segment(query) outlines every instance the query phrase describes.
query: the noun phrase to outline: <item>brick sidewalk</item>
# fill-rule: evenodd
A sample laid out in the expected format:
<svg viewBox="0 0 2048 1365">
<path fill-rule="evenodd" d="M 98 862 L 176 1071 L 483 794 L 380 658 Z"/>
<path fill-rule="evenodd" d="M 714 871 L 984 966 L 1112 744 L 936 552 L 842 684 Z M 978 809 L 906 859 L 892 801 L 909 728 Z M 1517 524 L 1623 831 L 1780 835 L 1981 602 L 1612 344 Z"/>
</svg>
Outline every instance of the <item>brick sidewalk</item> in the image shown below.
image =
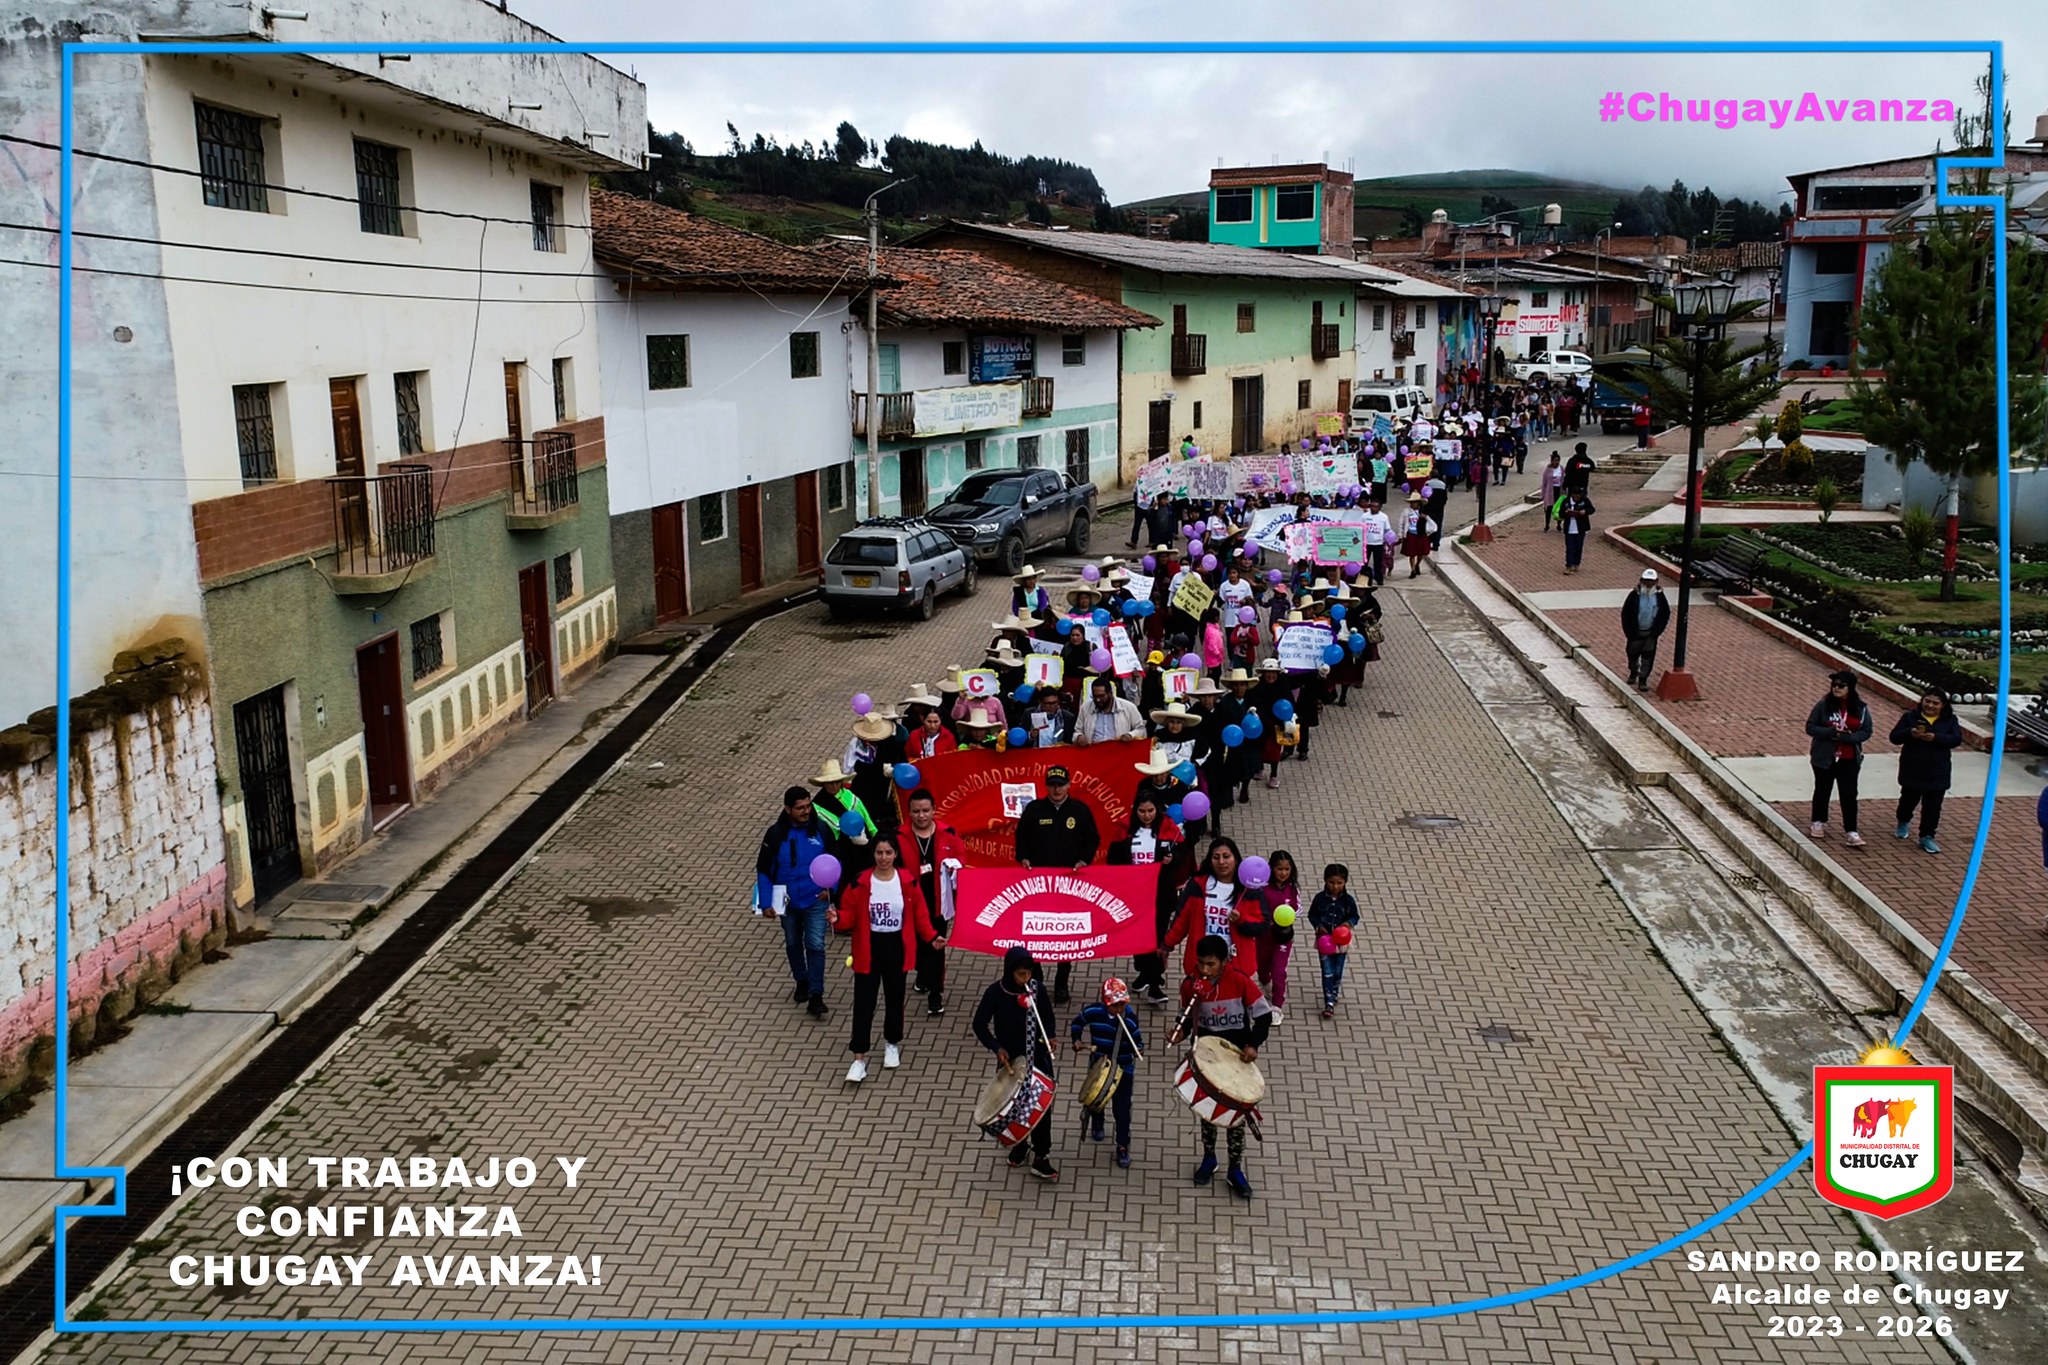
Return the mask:
<svg viewBox="0 0 2048 1365">
<path fill-rule="evenodd" d="M 1693 596 L 1688 661 L 1703 695 L 1695 702 L 1669 703 L 1648 694 L 1645 699 L 1709 752 L 1724 757 L 1805 754 L 1805 718 L 1826 690 L 1826 665 L 1697 594 Z M 2036 1028 L 2048 1033 L 2048 937 L 2040 928 L 2048 894 L 2044 889 L 2038 829 L 2028 802 L 2002 798 L 1984 864 L 1952 959 Z M 1563 573 L 1563 537 L 1525 516 L 1508 523 L 1490 549 L 1469 548 L 1522 592 L 1612 588 L 1612 608 L 1566 609 L 1548 613 L 1620 678 L 1628 672 L 1618 616 L 1621 603 L 1640 575 L 1642 565 L 1597 534 L 1667 503 L 1670 495 L 1623 486 L 1604 488 L 1596 471 L 1591 494 L 1598 511 L 1579 574 Z M 1868 847 L 1857 851 L 1840 844 L 1838 822 L 1825 850 L 1890 907 L 1936 943 L 1944 933 L 1960 888 L 1981 800 L 1957 791 L 1945 806 L 1939 857 L 1892 839 L 1892 801 L 1865 801 L 1862 824 Z M 1891 771 L 1897 751 L 1885 738 L 1898 715 L 1890 702 L 1871 702 L 1877 735 L 1866 747 L 1867 763 Z M 1802 801 L 1777 807 L 1803 829 L 1811 812 Z M 1674 631 L 1666 630 L 1656 663 L 1659 676 L 1670 665 Z M 1665 587 L 1676 604 L 1675 583 Z"/>
</svg>

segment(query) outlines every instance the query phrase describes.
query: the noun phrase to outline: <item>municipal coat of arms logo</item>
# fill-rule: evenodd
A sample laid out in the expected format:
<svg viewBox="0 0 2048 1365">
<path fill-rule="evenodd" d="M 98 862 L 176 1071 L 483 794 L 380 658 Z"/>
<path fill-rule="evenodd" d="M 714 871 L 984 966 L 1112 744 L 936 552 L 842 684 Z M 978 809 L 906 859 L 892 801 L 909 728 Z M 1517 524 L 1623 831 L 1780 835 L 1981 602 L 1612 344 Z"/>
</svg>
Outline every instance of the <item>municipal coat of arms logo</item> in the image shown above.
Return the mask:
<svg viewBox="0 0 2048 1365">
<path fill-rule="evenodd" d="M 1953 1068 L 1918 1065 L 1905 1050 L 1884 1044 L 1870 1050 L 1857 1066 L 1820 1066 L 1814 1069 L 1814 1179 L 1816 1190 L 1829 1202 L 1888 1220 L 1939 1202 L 1953 1186 Z"/>
</svg>

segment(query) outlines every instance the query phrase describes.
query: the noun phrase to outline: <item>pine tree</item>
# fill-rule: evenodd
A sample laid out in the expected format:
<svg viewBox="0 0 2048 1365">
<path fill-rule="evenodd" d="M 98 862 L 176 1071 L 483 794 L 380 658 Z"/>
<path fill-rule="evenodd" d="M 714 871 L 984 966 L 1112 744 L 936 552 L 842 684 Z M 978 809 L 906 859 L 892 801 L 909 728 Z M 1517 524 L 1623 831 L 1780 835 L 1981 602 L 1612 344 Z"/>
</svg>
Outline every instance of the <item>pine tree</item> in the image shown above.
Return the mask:
<svg viewBox="0 0 2048 1365">
<path fill-rule="evenodd" d="M 1669 334 L 1654 341 L 1649 348 L 1657 364 L 1634 368 L 1634 377 L 1645 384 L 1652 412 L 1665 422 L 1707 429 L 1745 419 L 1776 396 L 1783 386 L 1769 363 L 1750 365 L 1751 361 L 1765 356 L 1767 346 L 1761 342 L 1739 347 L 1725 335 L 1708 343 L 1699 359 L 1697 385 L 1691 381 L 1696 349 L 1693 340 Z M 1728 316 L 1731 324 L 1764 306 L 1758 299 L 1735 305 Z"/>
</svg>

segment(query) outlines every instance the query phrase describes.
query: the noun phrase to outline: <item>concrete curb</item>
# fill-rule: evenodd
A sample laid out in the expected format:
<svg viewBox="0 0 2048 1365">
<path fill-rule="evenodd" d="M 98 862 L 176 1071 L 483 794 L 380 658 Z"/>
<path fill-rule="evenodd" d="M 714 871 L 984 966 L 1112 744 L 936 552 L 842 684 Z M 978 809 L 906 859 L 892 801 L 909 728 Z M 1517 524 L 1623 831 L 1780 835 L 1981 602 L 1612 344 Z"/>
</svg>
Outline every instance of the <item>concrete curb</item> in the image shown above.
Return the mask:
<svg viewBox="0 0 2048 1365">
<path fill-rule="evenodd" d="M 1642 701 L 1596 657 L 1485 564 L 1461 556 L 1489 586 L 1538 627 L 1652 729 L 1681 760 L 1722 799 L 1743 810 L 1770 839 L 1851 908 L 1863 922 L 1900 955 L 1906 967 L 1924 981 L 1938 948 L 1818 848 L 1659 712 Z M 1885 997 L 1911 993 L 1889 974 L 1830 927 L 1809 900 L 1754 851 L 1745 831 L 1729 829 L 1686 784 L 1669 782 L 1666 774 L 1643 772 L 1584 715 L 1585 705 L 1545 677 L 1537 660 L 1537 680 L 1592 744 L 1641 785 L 1666 786 L 1743 855 L 1745 863 L 1851 966 L 1861 980 Z M 2036 1079 L 2048 1081 L 2048 1039 L 1993 996 L 1965 970 L 1948 965 L 1936 985 L 1936 993 L 2008 1050 Z M 2005 1087 L 1970 1061 L 1930 1016 L 1923 1015 L 1921 1025 L 1940 1039 L 1968 1077 L 1999 1102 L 2000 1116 L 2039 1144 L 2048 1145 L 2048 1130 L 2006 1095 Z M 1526 653 L 1490 619 L 1488 628 L 1521 658 Z M 1475 607 L 1453 577 L 1445 575 L 1453 590 Z"/>
</svg>

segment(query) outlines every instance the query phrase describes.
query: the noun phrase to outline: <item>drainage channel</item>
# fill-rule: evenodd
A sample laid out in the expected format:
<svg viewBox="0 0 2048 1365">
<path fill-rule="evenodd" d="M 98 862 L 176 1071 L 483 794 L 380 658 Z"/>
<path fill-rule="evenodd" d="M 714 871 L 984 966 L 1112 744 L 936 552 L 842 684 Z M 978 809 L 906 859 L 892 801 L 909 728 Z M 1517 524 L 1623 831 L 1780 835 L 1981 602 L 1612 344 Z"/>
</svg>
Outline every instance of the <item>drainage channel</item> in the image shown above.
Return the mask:
<svg viewBox="0 0 2048 1365">
<path fill-rule="evenodd" d="M 68 1286 L 93 1284 L 171 1204 L 171 1169 L 196 1157 L 213 1157 L 248 1127 L 543 838 L 575 801 L 602 781 L 613 767 L 754 623 L 811 599 L 807 595 L 766 604 L 717 627 L 692 657 L 662 682 L 357 966 L 276 1035 L 273 1041 L 128 1171 L 126 1216 L 77 1218 L 68 1226 Z M 52 1324 L 56 1271 L 54 1247 L 48 1247 L 0 1289 L 0 1360 L 11 1361 L 34 1345 Z"/>
</svg>

